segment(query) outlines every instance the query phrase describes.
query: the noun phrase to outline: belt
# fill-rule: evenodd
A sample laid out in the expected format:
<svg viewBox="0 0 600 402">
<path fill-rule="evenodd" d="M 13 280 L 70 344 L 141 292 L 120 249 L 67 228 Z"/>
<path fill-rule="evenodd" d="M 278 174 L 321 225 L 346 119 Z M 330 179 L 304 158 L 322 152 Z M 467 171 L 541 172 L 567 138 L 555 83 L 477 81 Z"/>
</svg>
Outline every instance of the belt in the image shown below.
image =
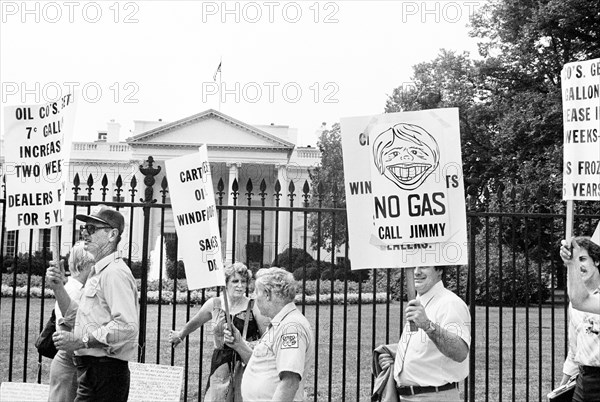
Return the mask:
<svg viewBox="0 0 600 402">
<path fill-rule="evenodd" d="M 397 387 L 398 394 L 402 396 L 411 395 L 415 395 L 425 393 L 438 392 L 458 388 L 458 382 L 448 383 L 444 385 L 440 386 L 405 386 Z"/>
<path fill-rule="evenodd" d="M 123 364 L 127 365 L 129 363 L 126 361 L 114 358 L 104 356 L 100 357 L 94 356 L 87 356 L 85 355 L 81 356 L 73 355 L 73 361 L 75 364 L 80 366 L 85 365 L 89 365 L 106 363 L 119 364 Z"/>
</svg>

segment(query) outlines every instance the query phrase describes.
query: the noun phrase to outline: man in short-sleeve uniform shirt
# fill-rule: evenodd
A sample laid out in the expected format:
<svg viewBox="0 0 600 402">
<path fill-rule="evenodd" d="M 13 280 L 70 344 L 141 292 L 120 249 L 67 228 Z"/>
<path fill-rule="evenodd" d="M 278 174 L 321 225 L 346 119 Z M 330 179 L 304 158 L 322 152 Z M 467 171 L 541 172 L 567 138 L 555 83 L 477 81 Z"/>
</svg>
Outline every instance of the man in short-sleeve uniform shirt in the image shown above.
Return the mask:
<svg viewBox="0 0 600 402">
<path fill-rule="evenodd" d="M 304 401 L 304 386 L 306 375 L 312 356 L 313 339 L 311 329 L 307 320 L 297 309 L 293 301 L 296 293 L 296 283 L 291 273 L 279 268 L 260 269 L 256 276 L 256 304 L 264 316 L 271 318 L 271 324 L 253 351 L 245 344 L 241 342 L 232 343 L 233 337 L 229 331 L 225 331 L 225 340 L 248 362 L 242 381 L 242 397 L 245 402 L 260 401 Z"/>
<path fill-rule="evenodd" d="M 469 364 L 468 357 L 470 342 L 470 314 L 467 306 L 458 296 L 445 288 L 442 282 L 443 267 L 416 267 L 415 272 L 415 287 L 417 298 L 409 302 L 406 311 L 407 323 L 398 344 L 398 349 L 395 361 L 387 354 L 381 354 L 379 358 L 381 368 L 394 364 L 394 376 L 401 401 L 460 401 L 458 383 L 469 375 Z M 418 328 L 416 332 L 410 332 L 408 320 L 414 322 Z"/>
</svg>

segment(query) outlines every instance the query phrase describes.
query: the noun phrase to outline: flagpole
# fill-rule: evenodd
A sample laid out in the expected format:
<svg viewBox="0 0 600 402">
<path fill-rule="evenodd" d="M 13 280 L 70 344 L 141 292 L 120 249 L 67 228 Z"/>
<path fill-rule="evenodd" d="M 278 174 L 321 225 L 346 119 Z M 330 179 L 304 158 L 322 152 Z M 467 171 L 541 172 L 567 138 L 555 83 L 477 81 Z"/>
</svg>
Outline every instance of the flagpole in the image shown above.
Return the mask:
<svg viewBox="0 0 600 402">
<path fill-rule="evenodd" d="M 221 102 L 222 92 L 221 94 L 222 88 L 222 56 L 221 56 L 219 65 L 218 70 L 219 68 L 218 74 L 219 72 L 219 99 L 218 110 L 220 113 L 221 109 Z"/>
</svg>

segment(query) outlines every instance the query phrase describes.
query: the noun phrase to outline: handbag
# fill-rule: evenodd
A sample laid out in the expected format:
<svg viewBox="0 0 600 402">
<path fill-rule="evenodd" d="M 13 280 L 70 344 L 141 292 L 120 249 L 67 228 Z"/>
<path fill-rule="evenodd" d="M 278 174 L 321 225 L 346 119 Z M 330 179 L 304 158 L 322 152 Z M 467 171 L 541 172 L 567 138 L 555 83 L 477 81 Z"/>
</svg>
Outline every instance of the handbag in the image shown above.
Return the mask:
<svg viewBox="0 0 600 402">
<path fill-rule="evenodd" d="M 245 365 L 242 361 L 235 358 L 233 362 L 233 366 L 231 372 L 231 377 L 229 383 L 228 389 L 226 395 L 226 402 L 242 401 L 241 389 L 241 385 L 244 372 L 245 368 Z M 242 335 L 242 339 L 246 339 L 250 313 L 252 309 L 254 300 L 251 299 L 249 302 L 246 310 L 244 326 Z"/>
<path fill-rule="evenodd" d="M 42 331 L 35 342 L 35 346 L 38 350 L 39 354 L 45 357 L 52 358 L 56 355 L 58 351 L 55 346 L 52 337 L 56 330 L 56 318 L 55 311 L 56 310 L 52 309 L 52 313 L 49 320 L 45 325 Z"/>
</svg>

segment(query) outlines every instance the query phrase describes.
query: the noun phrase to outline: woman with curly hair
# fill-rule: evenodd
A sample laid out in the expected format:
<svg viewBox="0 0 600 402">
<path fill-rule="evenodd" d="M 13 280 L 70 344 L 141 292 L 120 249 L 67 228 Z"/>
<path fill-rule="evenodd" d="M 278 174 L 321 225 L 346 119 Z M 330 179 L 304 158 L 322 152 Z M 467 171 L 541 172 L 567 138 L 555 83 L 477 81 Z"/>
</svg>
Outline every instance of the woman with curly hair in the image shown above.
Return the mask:
<svg viewBox="0 0 600 402">
<path fill-rule="evenodd" d="M 218 297 L 214 297 L 204 303 L 196 315 L 179 330 L 170 331 L 169 340 L 175 348 L 182 340 L 201 326 L 210 321 L 212 322 L 213 337 L 215 349 L 212 356 L 210 374 L 204 399 L 205 402 L 212 401 L 241 400 L 240 391 L 235 389 L 236 398 L 227 395 L 235 363 L 241 359 L 233 349 L 223 343 L 223 330 L 226 323 L 224 293 Z M 246 323 L 246 315 L 248 314 L 246 337 L 246 341 L 250 342 L 257 341 L 265 330 L 267 324 L 254 302 L 245 295 L 247 285 L 252 277 L 252 273 L 244 264 L 237 262 L 224 268 L 226 278 L 227 300 L 232 323 L 242 334 Z"/>
</svg>

